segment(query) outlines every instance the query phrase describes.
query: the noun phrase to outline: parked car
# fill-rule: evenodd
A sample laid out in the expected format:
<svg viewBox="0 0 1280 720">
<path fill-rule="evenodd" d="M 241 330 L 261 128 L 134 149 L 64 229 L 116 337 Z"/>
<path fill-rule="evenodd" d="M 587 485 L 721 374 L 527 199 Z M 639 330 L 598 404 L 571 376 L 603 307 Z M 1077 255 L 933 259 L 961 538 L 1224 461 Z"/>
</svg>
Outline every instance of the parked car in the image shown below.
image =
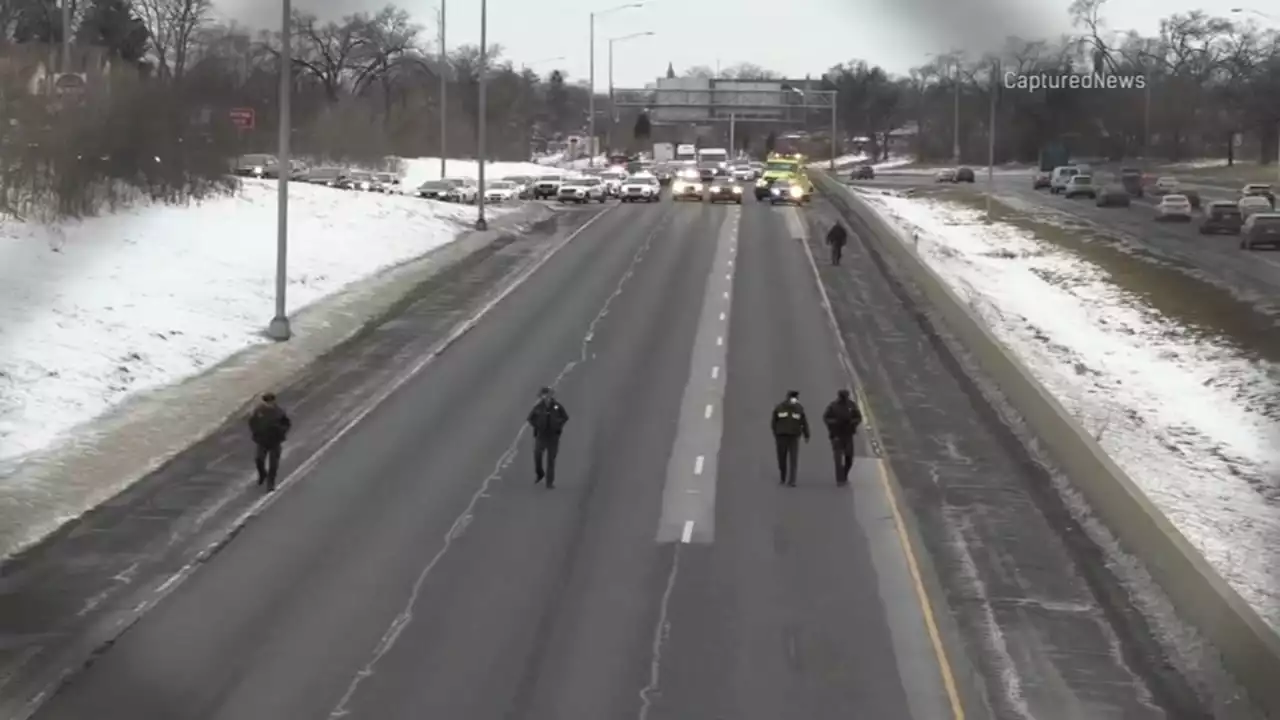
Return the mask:
<svg viewBox="0 0 1280 720">
<path fill-rule="evenodd" d="M 1270 212 L 1274 209 L 1269 201 L 1265 197 L 1254 195 L 1242 197 L 1238 202 L 1237 206 L 1245 220 L 1253 214 Z"/>
<path fill-rule="evenodd" d="M 658 202 L 661 197 L 661 183 L 653 174 L 637 174 L 628 178 L 623 184 L 620 191 L 620 198 L 622 202 Z"/>
<path fill-rule="evenodd" d="M 348 172 L 344 169 L 336 167 L 322 167 L 309 170 L 306 176 L 306 182 L 313 184 L 318 184 L 333 188 L 343 188 L 348 181 L 349 177 Z"/>
<path fill-rule="evenodd" d="M 1216 201 L 1209 203 L 1205 210 L 1205 217 L 1199 228 L 1200 233 L 1205 235 L 1222 233 L 1231 234 L 1239 234 L 1243 224 L 1244 218 L 1237 203 L 1229 201 Z"/>
<path fill-rule="evenodd" d="M 588 176 L 566 180 L 560 187 L 557 196 L 558 202 L 585 204 L 595 201 L 604 204 L 608 198 L 608 194 L 605 183 L 601 178 Z"/>
<path fill-rule="evenodd" d="M 1052 184 L 1051 173 L 1042 171 L 1034 174 L 1033 177 L 1033 189 L 1037 190 L 1051 187 Z"/>
<path fill-rule="evenodd" d="M 875 172 L 873 167 L 867 164 L 863 164 L 856 167 L 852 173 L 851 178 L 853 180 L 870 180 L 875 178 Z"/>
<path fill-rule="evenodd" d="M 455 187 L 452 184 L 444 181 L 436 180 L 422 183 L 417 189 L 415 193 L 420 198 L 444 201 L 447 201 L 449 195 Z"/>
<path fill-rule="evenodd" d="M 238 176 L 244 177 L 267 178 L 279 178 L 279 167 L 277 159 L 274 155 L 266 154 L 248 154 L 238 158 L 234 166 L 233 173 Z"/>
<path fill-rule="evenodd" d="M 965 167 L 961 167 L 955 171 L 955 182 L 960 182 L 975 183 L 975 173 L 971 168 Z"/>
<path fill-rule="evenodd" d="M 935 181 L 941 183 L 953 183 L 957 182 L 957 169 L 946 168 L 938 171 L 935 176 Z"/>
<path fill-rule="evenodd" d="M 1083 196 L 1092 199 L 1097 199 L 1097 191 L 1093 183 L 1093 176 L 1084 174 L 1077 174 L 1070 178 L 1063 193 L 1067 199 Z"/>
<path fill-rule="evenodd" d="M 1131 195 L 1124 187 L 1112 185 L 1105 188 L 1096 194 L 1096 207 L 1129 207 L 1131 204 Z"/>
<path fill-rule="evenodd" d="M 518 198 L 518 186 L 513 182 L 505 180 L 498 180 L 486 183 L 485 195 L 486 202 L 499 204 L 511 201 Z"/>
<path fill-rule="evenodd" d="M 1280 249 L 1280 213 L 1254 213 L 1245 221 L 1241 229 L 1240 248 L 1246 250 L 1252 250 L 1264 247 L 1269 247 L 1273 249 Z"/>
<path fill-rule="evenodd" d="M 728 202 L 742 205 L 743 192 L 742 187 L 728 178 L 715 178 L 707 189 L 706 200 L 713 204 L 720 202 Z"/>
<path fill-rule="evenodd" d="M 1189 222 L 1193 211 L 1190 200 L 1183 194 L 1165 194 L 1156 206 L 1157 212 L 1155 219 L 1159 221 L 1166 220 Z"/>
<path fill-rule="evenodd" d="M 1145 191 L 1143 184 L 1144 176 L 1143 172 L 1139 169 L 1135 168 L 1121 168 L 1119 175 L 1121 183 L 1125 190 L 1134 197 L 1140 198 L 1144 197 Z"/>
<path fill-rule="evenodd" d="M 549 174 L 538 177 L 534 184 L 533 189 L 533 195 L 535 199 L 549 199 L 557 197 L 559 190 L 565 179 L 564 175 L 558 174 Z"/>
<path fill-rule="evenodd" d="M 791 180 L 783 179 L 779 179 L 773 183 L 770 189 L 770 205 L 785 204 L 802 205 L 804 201 L 804 188 L 800 185 Z"/>
</svg>

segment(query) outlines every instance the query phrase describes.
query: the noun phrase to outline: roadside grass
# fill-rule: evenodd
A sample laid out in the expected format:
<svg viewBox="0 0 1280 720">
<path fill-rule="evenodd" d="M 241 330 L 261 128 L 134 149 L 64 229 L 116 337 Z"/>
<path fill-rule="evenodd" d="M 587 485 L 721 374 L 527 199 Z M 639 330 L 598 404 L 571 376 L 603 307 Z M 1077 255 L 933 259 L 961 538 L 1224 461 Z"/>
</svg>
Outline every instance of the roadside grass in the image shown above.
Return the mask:
<svg viewBox="0 0 1280 720">
<path fill-rule="evenodd" d="M 1280 334 L 1272 319 L 1256 311 L 1251 305 L 1232 296 L 1228 291 L 1187 274 L 1195 269 L 1136 249 L 1121 236 L 1103 233 L 1086 224 L 1052 224 L 993 200 L 992 220 L 1019 227 L 1045 243 L 1102 268 L 1117 286 L 1133 293 L 1153 309 L 1209 341 L 1229 343 L 1251 357 L 1280 364 Z M 916 193 L 916 197 L 928 197 L 985 212 L 986 197 L 970 192 Z"/>
<path fill-rule="evenodd" d="M 1226 183 L 1233 186 L 1251 183 L 1264 183 L 1275 184 L 1280 183 L 1280 172 L 1275 164 L 1263 165 L 1253 162 L 1237 162 L 1229 167 L 1224 160 L 1222 165 L 1206 167 L 1185 167 L 1174 164 L 1163 166 L 1161 171 L 1173 176 L 1191 178 L 1207 183 L 1212 182 Z"/>
</svg>

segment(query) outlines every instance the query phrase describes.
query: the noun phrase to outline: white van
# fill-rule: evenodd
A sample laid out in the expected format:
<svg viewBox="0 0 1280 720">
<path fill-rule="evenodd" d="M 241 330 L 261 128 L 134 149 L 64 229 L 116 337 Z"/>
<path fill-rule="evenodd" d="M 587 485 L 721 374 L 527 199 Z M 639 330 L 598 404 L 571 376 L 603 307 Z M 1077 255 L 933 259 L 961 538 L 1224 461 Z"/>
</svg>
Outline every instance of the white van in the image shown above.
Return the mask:
<svg viewBox="0 0 1280 720">
<path fill-rule="evenodd" d="M 1070 179 L 1080 173 L 1080 168 L 1073 166 L 1062 166 L 1054 169 L 1051 177 L 1050 188 L 1050 193 L 1055 194 L 1065 192 Z"/>
</svg>

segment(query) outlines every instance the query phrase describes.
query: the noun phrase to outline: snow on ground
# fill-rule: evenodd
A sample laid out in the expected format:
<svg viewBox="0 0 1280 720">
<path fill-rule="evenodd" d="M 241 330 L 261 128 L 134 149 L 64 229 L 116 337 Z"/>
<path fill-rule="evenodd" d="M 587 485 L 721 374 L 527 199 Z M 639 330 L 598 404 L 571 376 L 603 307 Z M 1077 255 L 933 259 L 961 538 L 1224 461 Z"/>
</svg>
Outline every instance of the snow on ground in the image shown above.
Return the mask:
<svg viewBox="0 0 1280 720">
<path fill-rule="evenodd" d="M 440 158 L 406 158 L 401 160 L 402 190 L 410 193 L 423 183 L 440 179 Z M 545 165 L 529 162 L 491 162 L 486 164 L 486 180 L 498 180 L 508 176 L 534 176 L 553 172 Z M 448 177 L 477 179 L 480 162 L 473 160 L 448 159 L 445 170 Z"/>
<path fill-rule="evenodd" d="M 910 167 L 890 166 L 882 168 L 878 165 L 876 170 L 892 170 L 889 174 L 931 176 L 944 169 L 958 167 L 954 165 L 939 165 L 937 166 L 918 166 Z M 1031 165 L 1015 164 L 999 165 L 994 168 L 995 175 L 1015 175 L 1027 173 L 1031 170 Z M 985 176 L 987 165 L 969 165 L 978 176 Z"/>
<path fill-rule="evenodd" d="M 0 222 L 0 461 L 48 447 L 70 428 L 93 419 L 136 392 L 174 383 L 204 370 L 252 344 L 268 342 L 260 335 L 273 311 L 277 184 L 250 180 L 238 196 L 213 199 L 191 207 L 148 206 L 52 228 L 9 221 Z M 349 192 L 304 184 L 291 185 L 288 301 L 291 314 L 359 279 L 418 256 L 454 239 L 474 217 L 476 209 L 401 196 Z M 494 208 L 494 216 L 509 210 Z"/>
<path fill-rule="evenodd" d="M 1235 348 L 1196 335 L 1145 305 L 1139 297 L 1116 284 L 1105 271 L 1007 224 L 985 225 L 981 213 L 932 200 L 863 194 L 909 235 L 916 232 L 920 254 L 958 292 L 1064 405 L 1218 570 L 1273 627 L 1280 631 L 1280 425 L 1280 408 L 1275 405 L 1280 368 L 1251 358 Z"/>
</svg>

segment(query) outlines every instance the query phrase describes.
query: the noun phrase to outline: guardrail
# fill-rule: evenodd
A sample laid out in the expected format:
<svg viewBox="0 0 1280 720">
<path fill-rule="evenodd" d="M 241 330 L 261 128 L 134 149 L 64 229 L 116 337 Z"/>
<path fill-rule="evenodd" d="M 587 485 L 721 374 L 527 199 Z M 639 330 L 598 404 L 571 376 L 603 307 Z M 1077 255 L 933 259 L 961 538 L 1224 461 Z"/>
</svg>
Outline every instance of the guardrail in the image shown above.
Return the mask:
<svg viewBox="0 0 1280 720">
<path fill-rule="evenodd" d="M 1189 541 L 1016 358 L 1004 347 L 936 272 L 919 257 L 913 247 L 867 203 L 826 172 L 810 172 L 817 187 L 851 224 L 855 232 L 903 269 L 1026 422 L 1127 552 L 1142 560 L 1151 576 L 1164 590 L 1180 614 L 1215 645 L 1229 671 L 1250 695 L 1250 699 L 1271 717 L 1280 718 L 1280 637 L 1216 571 Z"/>
</svg>

